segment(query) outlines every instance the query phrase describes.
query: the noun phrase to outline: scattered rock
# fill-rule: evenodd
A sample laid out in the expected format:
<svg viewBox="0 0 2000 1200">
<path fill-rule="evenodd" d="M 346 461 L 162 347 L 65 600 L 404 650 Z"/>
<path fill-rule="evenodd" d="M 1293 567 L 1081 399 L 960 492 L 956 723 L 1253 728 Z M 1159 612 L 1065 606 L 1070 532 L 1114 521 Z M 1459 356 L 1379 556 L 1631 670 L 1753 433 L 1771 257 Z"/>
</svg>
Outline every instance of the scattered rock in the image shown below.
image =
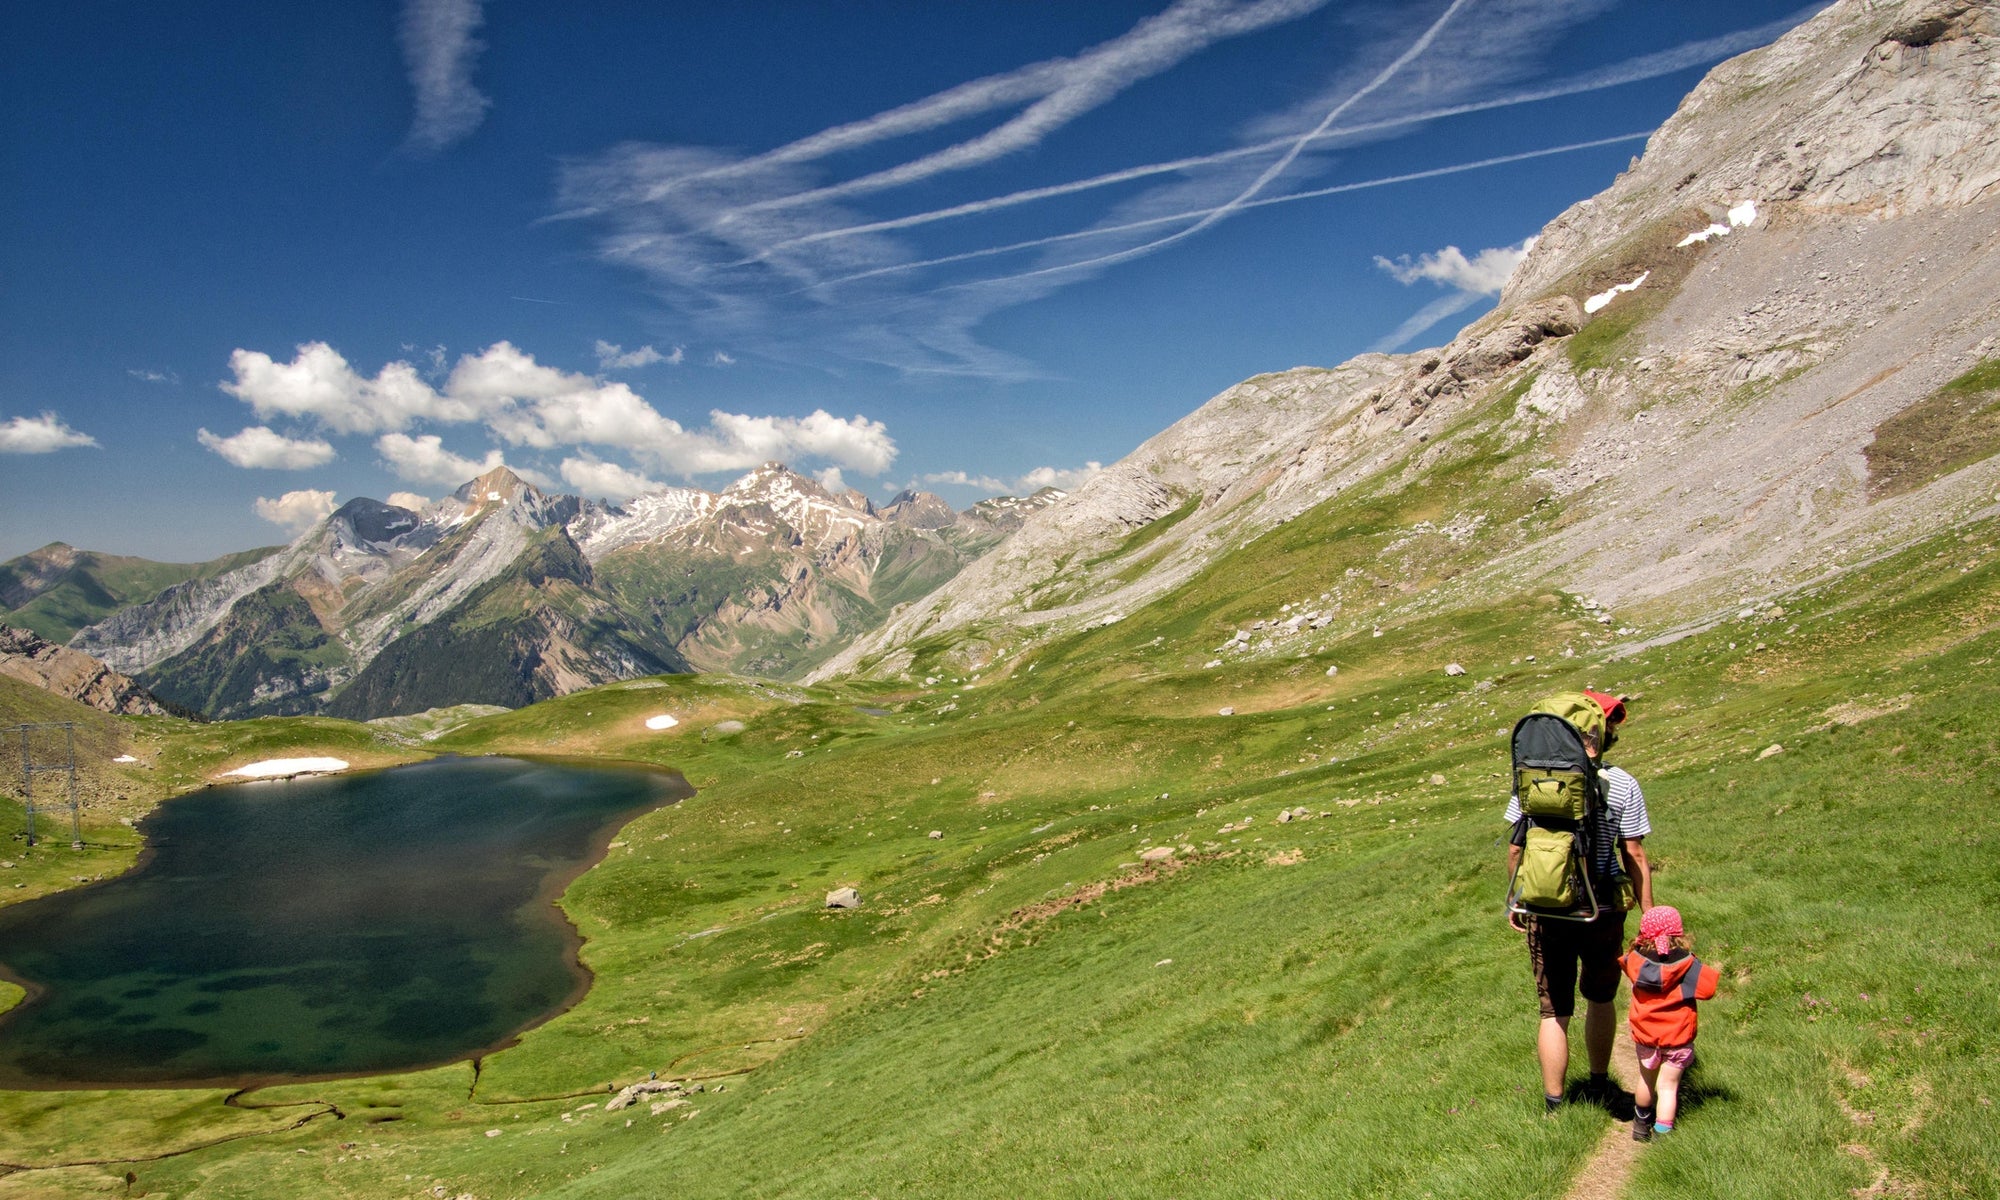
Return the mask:
<svg viewBox="0 0 2000 1200">
<path fill-rule="evenodd" d="M 1169 846 L 1154 846 L 1141 851 L 1139 857 L 1142 862 L 1157 862 L 1172 858 L 1175 852 L 1174 848 Z"/>
<path fill-rule="evenodd" d="M 944 835 L 942 831 L 938 830 L 932 830 L 927 835 L 930 840 L 941 840 Z"/>
<path fill-rule="evenodd" d="M 610 1100 L 605 1103 L 603 1111 L 610 1112 L 621 1110 L 635 1103 L 642 1097 L 655 1094 L 677 1092 L 683 1087 L 678 1081 L 660 1081 L 650 1080 L 627 1086 L 621 1090 Z M 655 1114 L 661 1109 L 656 1105 L 654 1109 Z"/>
<path fill-rule="evenodd" d="M 1226 706 L 1218 709 L 1218 715 L 1225 716 L 1229 716 L 1234 715 L 1234 708 L 1231 706 Z"/>
<path fill-rule="evenodd" d="M 1330 665 L 1327 669 L 1325 673 L 1327 677 L 1333 677 L 1338 675 L 1339 669 L 1337 665 Z"/>
<path fill-rule="evenodd" d="M 827 894 L 825 903 L 827 908 L 851 909 L 860 907 L 861 901 L 858 890 L 853 887 L 843 887 L 833 890 Z"/>
<path fill-rule="evenodd" d="M 740 733 L 747 727 L 743 721 L 730 719 L 718 722 L 709 728 L 714 734 L 726 735 Z"/>
<path fill-rule="evenodd" d="M 1783 752 L 1784 749 L 1781 744 L 1774 743 L 1759 753 L 1757 757 L 1760 761 L 1777 755 Z"/>
<path fill-rule="evenodd" d="M 1290 823 L 1294 818 L 1291 810 L 1284 810 L 1276 818 L 1279 823 Z"/>
<path fill-rule="evenodd" d="M 1447 665 L 1444 672 L 1449 676 L 1456 677 L 1465 675 L 1467 670 L 1459 663 L 1454 662 Z"/>
<path fill-rule="evenodd" d="M 1445 776 L 1441 774 L 1432 774 L 1429 781 L 1432 786 L 1442 786 L 1446 784 L 1447 780 Z"/>
</svg>

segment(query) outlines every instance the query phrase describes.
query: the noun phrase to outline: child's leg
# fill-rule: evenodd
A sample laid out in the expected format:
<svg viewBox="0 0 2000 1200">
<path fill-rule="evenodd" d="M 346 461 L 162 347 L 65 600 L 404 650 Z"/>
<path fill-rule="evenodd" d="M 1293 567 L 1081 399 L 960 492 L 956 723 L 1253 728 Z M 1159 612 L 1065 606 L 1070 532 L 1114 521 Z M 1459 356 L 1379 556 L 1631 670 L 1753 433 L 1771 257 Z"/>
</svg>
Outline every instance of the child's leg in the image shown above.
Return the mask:
<svg viewBox="0 0 2000 1200">
<path fill-rule="evenodd" d="M 1660 1073 L 1658 1060 L 1653 1067 L 1646 1066 L 1643 1053 L 1639 1060 L 1638 1083 L 1634 1090 L 1634 1104 L 1640 1111 L 1654 1108 L 1657 1091 L 1657 1080 Z"/>
<path fill-rule="evenodd" d="M 1679 1086 L 1685 1069 L 1685 1064 L 1669 1060 L 1662 1061 L 1657 1073 L 1657 1124 L 1672 1126 L 1677 1116 Z M 1652 1087 L 1652 1080 L 1647 1083 Z"/>
</svg>

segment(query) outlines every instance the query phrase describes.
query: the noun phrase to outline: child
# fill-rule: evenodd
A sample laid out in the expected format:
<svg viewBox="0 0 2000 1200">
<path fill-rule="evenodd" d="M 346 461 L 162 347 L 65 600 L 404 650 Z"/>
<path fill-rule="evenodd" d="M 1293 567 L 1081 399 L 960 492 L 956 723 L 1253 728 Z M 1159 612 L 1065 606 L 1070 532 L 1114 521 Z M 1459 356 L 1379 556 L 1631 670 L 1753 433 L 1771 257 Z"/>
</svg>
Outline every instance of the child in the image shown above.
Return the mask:
<svg viewBox="0 0 2000 1200">
<path fill-rule="evenodd" d="M 1635 1117 L 1631 1136 L 1637 1141 L 1649 1141 L 1654 1132 L 1673 1132 L 1681 1077 L 1692 1061 L 1697 1025 L 1696 1000 L 1714 997 L 1719 980 L 1718 971 L 1693 957 L 1678 911 L 1665 905 L 1645 910 L 1633 948 L 1619 960 L 1633 988 L 1627 1017 L 1638 1055 L 1641 1079 L 1635 1094 Z"/>
</svg>

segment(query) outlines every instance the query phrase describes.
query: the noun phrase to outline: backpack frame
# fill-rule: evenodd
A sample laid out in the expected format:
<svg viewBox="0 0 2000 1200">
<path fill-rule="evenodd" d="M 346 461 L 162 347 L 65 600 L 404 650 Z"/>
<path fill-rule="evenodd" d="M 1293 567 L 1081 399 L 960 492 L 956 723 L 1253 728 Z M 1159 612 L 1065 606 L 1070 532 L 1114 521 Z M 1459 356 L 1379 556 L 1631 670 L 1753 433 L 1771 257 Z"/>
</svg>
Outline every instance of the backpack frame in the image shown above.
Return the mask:
<svg viewBox="0 0 2000 1200">
<path fill-rule="evenodd" d="M 1508 883 L 1507 904 L 1509 912 L 1546 919 L 1588 922 L 1606 913 L 1616 896 L 1600 896 L 1596 874 L 1599 840 L 1607 836 L 1608 806 L 1596 763 L 1589 755 L 1581 729 L 1566 718 L 1544 710 L 1526 714 L 1515 725 L 1511 739 L 1513 795 L 1528 826 L 1518 860 Z M 1562 854 L 1566 861 L 1555 869 L 1546 858 L 1532 867 L 1545 879 L 1551 868 L 1566 873 L 1571 899 L 1566 902 L 1530 903 L 1522 898 L 1522 869 L 1530 866 L 1530 852 L 1540 856 Z"/>
</svg>

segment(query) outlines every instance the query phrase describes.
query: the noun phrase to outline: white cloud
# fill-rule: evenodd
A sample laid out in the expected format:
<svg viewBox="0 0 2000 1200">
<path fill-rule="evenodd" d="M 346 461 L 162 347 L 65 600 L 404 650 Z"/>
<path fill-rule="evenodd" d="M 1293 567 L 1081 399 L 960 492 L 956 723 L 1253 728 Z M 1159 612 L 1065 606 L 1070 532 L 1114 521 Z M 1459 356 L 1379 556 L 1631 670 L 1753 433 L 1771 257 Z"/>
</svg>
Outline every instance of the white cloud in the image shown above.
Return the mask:
<svg viewBox="0 0 2000 1200">
<path fill-rule="evenodd" d="M 445 450 L 439 435 L 423 435 L 415 437 L 400 433 L 387 433 L 378 438 L 375 444 L 384 461 L 400 478 L 411 481 L 458 485 L 504 464 L 502 451 L 492 449 L 483 460 L 472 460 Z"/>
<path fill-rule="evenodd" d="M 747 469 L 769 459 L 816 459 L 825 464 L 878 476 L 892 465 L 898 449 L 883 424 L 859 415 L 843 420 L 820 410 L 803 417 L 749 415 L 712 411 L 707 429 L 689 429 L 658 411 L 627 384 L 545 365 L 510 342 L 501 341 L 476 354 L 464 354 L 436 389 L 405 361 L 386 364 L 372 379 L 362 376 L 336 351 L 320 341 L 302 345 L 291 363 L 280 363 L 259 352 L 239 349 L 230 356 L 236 380 L 221 385 L 263 415 L 312 419 L 339 433 L 375 434 L 383 459 L 406 480 L 455 484 L 501 463 L 499 450 L 476 462 L 445 450 L 440 435 L 416 433 L 419 423 L 481 424 L 502 443 L 536 449 L 611 447 L 657 469 L 688 475 Z M 279 443 L 290 446 L 294 459 L 317 453 L 321 462 L 334 455 L 325 441 L 291 441 L 263 428 L 253 448 L 250 430 L 228 442 L 275 457 Z M 204 444 L 222 453 L 223 439 L 204 433 Z"/>
<path fill-rule="evenodd" d="M 298 470 L 322 465 L 337 457 L 334 448 L 324 440 L 288 438 L 265 426 L 252 426 L 226 438 L 212 433 L 204 428 L 197 430 L 199 443 L 239 468 Z"/>
<path fill-rule="evenodd" d="M 1448 245 L 1439 251 L 1422 255 L 1413 261 L 1406 255 L 1391 260 L 1382 256 L 1375 256 L 1374 263 L 1404 285 L 1426 280 L 1479 295 L 1498 296 L 1512 271 L 1531 249 L 1535 239 L 1531 237 L 1517 245 L 1484 249 L 1470 260 L 1456 245 Z"/>
<path fill-rule="evenodd" d="M 484 46 L 474 35 L 483 21 L 481 0 L 407 0 L 400 21 L 399 36 L 415 97 L 415 114 L 405 147 L 421 153 L 434 153 L 470 134 L 480 125 L 492 101 L 471 85 L 471 66 Z"/>
<path fill-rule="evenodd" d="M 1054 487 L 1066 491 L 1073 490 L 1103 471 L 1102 463 L 1089 461 L 1079 468 L 1061 469 L 1046 467 L 1035 468 L 1021 477 L 1016 485 L 1022 493 L 1030 493 L 1045 487 Z"/>
<path fill-rule="evenodd" d="M 428 497 L 410 491 L 397 491 L 391 493 L 386 500 L 386 504 L 420 512 L 434 502 Z"/>
<path fill-rule="evenodd" d="M 732 356 L 725 352 L 718 350 L 713 353 L 710 363 L 711 366 L 727 366 L 735 364 L 737 360 Z"/>
<path fill-rule="evenodd" d="M 672 366 L 679 366 L 683 364 L 685 356 L 684 346 L 676 345 L 666 356 L 663 361 Z"/>
<path fill-rule="evenodd" d="M 920 483 L 931 485 L 944 484 L 968 487 L 998 493 L 1010 491 L 1010 487 L 1007 482 L 992 476 L 974 476 L 962 470 L 928 473 L 920 477 Z"/>
<path fill-rule="evenodd" d="M 463 399 L 439 394 L 408 361 L 389 362 L 371 379 L 359 375 L 340 353 L 322 341 L 300 344 L 291 363 L 278 363 L 262 352 L 236 349 L 229 360 L 236 380 L 220 384 L 223 390 L 249 403 L 259 416 L 311 417 L 338 433 L 375 433 L 408 429 L 417 420 L 460 422 L 476 419 L 481 411 Z"/>
<path fill-rule="evenodd" d="M 165 371 L 148 369 L 127 369 L 127 375 L 144 382 L 173 386 L 179 384 L 180 379 L 177 373 L 169 370 Z"/>
<path fill-rule="evenodd" d="M 1010 481 L 988 475 L 973 475 L 961 470 L 929 473 L 922 476 L 921 481 L 926 484 L 945 484 L 969 487 L 997 494 L 1029 495 L 1045 487 L 1054 487 L 1069 492 L 1103 471 L 1102 463 L 1088 460 L 1082 467 L 1070 468 L 1037 467 Z"/>
<path fill-rule="evenodd" d="M 675 357 L 671 359 L 649 344 L 628 352 L 618 345 L 601 340 L 596 341 L 594 349 L 602 370 L 619 370 L 632 369 L 663 362 L 670 362 L 674 365 L 679 365 L 679 347 L 674 350 Z"/>
<path fill-rule="evenodd" d="M 305 532 L 334 511 L 336 496 L 332 491 L 310 490 L 288 491 L 276 499 L 260 497 L 253 502 L 253 509 L 258 516 L 282 527 L 295 535 Z"/>
<path fill-rule="evenodd" d="M 37 417 L 16 416 L 0 426 L 0 454 L 37 454 L 78 447 L 95 447 L 99 444 L 92 436 L 70 429 L 54 412 L 45 411 Z"/>
<path fill-rule="evenodd" d="M 662 485 L 640 474 L 617 464 L 603 461 L 588 454 L 564 459 L 560 466 L 561 478 L 584 495 L 619 501 L 661 489 Z"/>
<path fill-rule="evenodd" d="M 836 466 L 830 466 L 817 473 L 815 477 L 821 485 L 834 494 L 839 494 L 851 489 L 844 479 L 842 469 Z"/>
</svg>

